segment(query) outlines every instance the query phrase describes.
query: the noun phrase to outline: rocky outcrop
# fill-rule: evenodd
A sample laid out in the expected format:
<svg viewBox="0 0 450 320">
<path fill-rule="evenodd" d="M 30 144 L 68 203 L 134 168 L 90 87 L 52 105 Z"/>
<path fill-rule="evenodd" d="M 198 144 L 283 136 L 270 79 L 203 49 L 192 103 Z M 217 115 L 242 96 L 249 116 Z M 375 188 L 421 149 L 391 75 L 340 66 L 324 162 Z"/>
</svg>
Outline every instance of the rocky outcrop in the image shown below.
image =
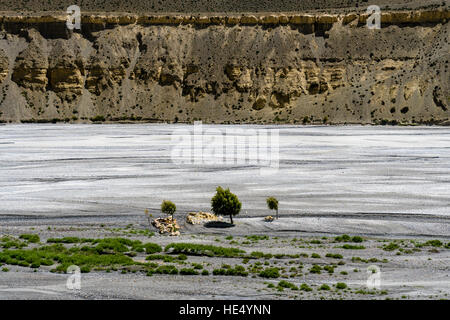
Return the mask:
<svg viewBox="0 0 450 320">
<path fill-rule="evenodd" d="M 53 23 L 65 29 L 63 16 L 29 17 L 6 16 L 2 18 L 5 36 L 0 42 L 0 85 L 5 96 L 12 97 L 0 102 L 0 121 L 89 121 L 93 119 L 147 121 L 189 122 L 200 119 L 205 122 L 228 123 L 445 123 L 450 118 L 449 103 L 449 10 L 383 12 L 381 30 L 369 30 L 365 26 L 367 15 L 362 11 L 340 14 L 308 14 L 304 13 L 221 15 L 87 15 L 82 18 L 83 31 L 60 36 L 63 32 L 47 34 L 42 25 Z M 20 23 L 21 28 L 13 26 Z"/>
</svg>

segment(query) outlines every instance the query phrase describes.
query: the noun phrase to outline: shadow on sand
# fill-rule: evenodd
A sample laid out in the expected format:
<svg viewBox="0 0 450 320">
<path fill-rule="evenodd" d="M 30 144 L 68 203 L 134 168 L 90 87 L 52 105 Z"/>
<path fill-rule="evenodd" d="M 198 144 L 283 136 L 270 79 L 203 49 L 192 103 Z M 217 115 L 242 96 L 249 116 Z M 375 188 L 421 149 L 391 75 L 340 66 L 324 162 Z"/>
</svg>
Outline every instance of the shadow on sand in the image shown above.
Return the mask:
<svg viewBox="0 0 450 320">
<path fill-rule="evenodd" d="M 219 221 L 211 221 L 204 224 L 204 227 L 209 228 L 230 228 L 235 226 L 236 225 L 227 222 Z"/>
</svg>

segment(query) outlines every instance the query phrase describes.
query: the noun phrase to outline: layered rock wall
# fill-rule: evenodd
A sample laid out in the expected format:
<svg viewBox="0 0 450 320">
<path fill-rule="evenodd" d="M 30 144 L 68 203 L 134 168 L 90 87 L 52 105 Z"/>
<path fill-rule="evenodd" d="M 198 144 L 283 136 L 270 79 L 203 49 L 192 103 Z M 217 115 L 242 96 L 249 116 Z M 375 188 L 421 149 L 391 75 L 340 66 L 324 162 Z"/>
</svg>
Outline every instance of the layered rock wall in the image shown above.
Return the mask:
<svg viewBox="0 0 450 320">
<path fill-rule="evenodd" d="M 91 121 L 151 121 L 190 122 L 197 120 L 213 123 L 368 123 L 376 124 L 419 123 L 447 124 L 450 118 L 449 35 L 449 10 L 382 12 L 382 29 L 370 31 L 365 25 L 366 13 L 326 14 L 302 14 L 298 13 L 227 15 L 86 15 L 82 17 L 82 30 L 74 33 L 65 27 L 66 17 L 57 15 L 37 16 L 3 15 L 0 20 L 0 122 Z"/>
</svg>

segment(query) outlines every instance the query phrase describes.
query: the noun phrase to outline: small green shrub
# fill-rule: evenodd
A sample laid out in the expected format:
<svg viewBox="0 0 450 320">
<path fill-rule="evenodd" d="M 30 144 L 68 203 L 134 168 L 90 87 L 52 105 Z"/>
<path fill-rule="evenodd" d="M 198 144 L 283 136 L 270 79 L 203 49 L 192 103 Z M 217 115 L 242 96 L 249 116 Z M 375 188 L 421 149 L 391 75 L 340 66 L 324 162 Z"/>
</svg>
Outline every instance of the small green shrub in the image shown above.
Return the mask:
<svg viewBox="0 0 450 320">
<path fill-rule="evenodd" d="M 320 288 L 318 289 L 321 290 L 326 290 L 327 291 L 332 289 L 326 284 L 322 284 Z"/>
<path fill-rule="evenodd" d="M 399 248 L 399 245 L 393 242 L 392 242 L 387 245 L 385 245 L 383 246 L 383 250 L 388 251 L 393 251 Z"/>
<path fill-rule="evenodd" d="M 343 259 L 343 256 L 340 254 L 327 253 L 326 256 L 327 257 L 337 259 Z"/>
<path fill-rule="evenodd" d="M 334 273 L 334 267 L 332 266 L 327 265 L 322 268 L 330 274 Z"/>
<path fill-rule="evenodd" d="M 312 291 L 312 288 L 310 287 L 305 283 L 304 283 L 300 286 L 300 290 L 310 292 L 308 291 Z"/>
<path fill-rule="evenodd" d="M 335 237 L 334 241 L 335 240 L 337 242 L 349 242 L 351 239 L 352 238 L 348 235 L 345 234 L 340 236 Z"/>
<path fill-rule="evenodd" d="M 316 253 L 312 253 L 311 256 L 311 258 L 321 258 L 321 256 L 320 255 Z"/>
<path fill-rule="evenodd" d="M 186 243 L 171 243 L 165 247 L 165 251 L 170 251 L 173 253 L 182 253 L 188 255 L 203 255 L 213 257 L 211 256 L 232 257 L 242 257 L 246 252 L 242 250 L 237 248 L 233 248 L 221 247 L 209 245 L 196 244 Z"/>
<path fill-rule="evenodd" d="M 287 288 L 291 289 L 292 290 L 299 290 L 299 288 L 294 284 L 290 282 L 283 280 L 282 280 L 278 283 L 278 287 Z"/>
<path fill-rule="evenodd" d="M 234 276 L 244 276 L 244 277 L 248 276 L 248 272 L 246 272 L 244 267 L 239 265 L 236 265 L 233 269 L 231 266 L 227 265 L 222 265 L 222 268 L 213 270 L 213 275 L 217 275 Z"/>
<path fill-rule="evenodd" d="M 345 244 L 341 247 L 344 249 L 359 250 L 365 249 L 365 247 L 361 245 L 355 245 Z"/>
<path fill-rule="evenodd" d="M 310 268 L 309 272 L 311 273 L 320 274 L 322 269 L 319 265 L 314 265 Z"/>
<path fill-rule="evenodd" d="M 169 274 L 174 275 L 178 274 L 178 270 L 175 266 L 171 265 L 161 265 L 163 266 L 159 266 L 154 272 L 154 273 L 163 274 Z"/>
<path fill-rule="evenodd" d="M 336 284 L 336 288 L 339 289 L 343 289 L 347 288 L 347 285 L 344 283 L 339 282 L 339 283 Z"/>
<path fill-rule="evenodd" d="M 163 250 L 161 246 L 155 243 L 147 243 L 142 246 L 147 254 L 152 254 L 162 252 L 162 250 Z"/>
<path fill-rule="evenodd" d="M 40 241 L 40 237 L 38 235 L 32 234 L 23 234 L 19 236 L 19 238 L 27 241 L 31 243 L 39 243 Z"/>
<path fill-rule="evenodd" d="M 274 267 L 270 267 L 272 268 L 267 268 L 263 270 L 259 273 L 259 276 L 265 278 L 276 278 L 280 277 L 279 269 Z"/>
<path fill-rule="evenodd" d="M 199 273 L 199 272 L 192 268 L 182 268 L 179 273 L 181 274 L 179 275 L 198 275 Z"/>
</svg>

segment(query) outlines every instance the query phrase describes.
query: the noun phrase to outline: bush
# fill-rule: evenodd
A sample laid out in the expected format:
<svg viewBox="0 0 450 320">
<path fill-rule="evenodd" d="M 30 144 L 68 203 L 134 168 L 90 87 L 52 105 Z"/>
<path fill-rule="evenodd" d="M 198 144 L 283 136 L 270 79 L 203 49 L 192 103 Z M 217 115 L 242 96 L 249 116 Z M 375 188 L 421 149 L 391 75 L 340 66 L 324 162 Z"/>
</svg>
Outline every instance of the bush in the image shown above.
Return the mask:
<svg viewBox="0 0 450 320">
<path fill-rule="evenodd" d="M 284 280 L 282 280 L 278 283 L 278 287 L 287 288 L 291 289 L 292 290 L 298 290 L 299 288 L 295 285 L 294 284 Z"/>
<path fill-rule="evenodd" d="M 311 258 L 321 258 L 321 256 L 320 255 L 316 253 L 312 253 Z"/>
<path fill-rule="evenodd" d="M 336 284 L 336 288 L 339 289 L 343 289 L 347 288 L 347 285 L 344 283 L 340 283 L 340 282 Z"/>
<path fill-rule="evenodd" d="M 36 243 L 40 242 L 40 237 L 38 235 L 30 234 L 21 234 L 19 238 L 27 241 L 31 243 Z"/>
<path fill-rule="evenodd" d="M 343 256 L 339 254 L 336 254 L 328 253 L 327 252 L 326 257 L 338 259 L 343 259 Z"/>
<path fill-rule="evenodd" d="M 251 236 L 246 236 L 247 239 L 253 241 L 265 240 L 269 240 L 269 237 L 266 235 L 258 236 L 260 235 L 249 235 Z"/>
<path fill-rule="evenodd" d="M 153 254 L 148 256 L 147 256 L 146 260 L 161 260 L 165 262 L 169 262 L 170 263 L 175 261 L 177 259 L 173 257 L 168 255 L 157 254 Z"/>
<path fill-rule="evenodd" d="M 340 236 L 335 237 L 335 241 L 338 242 L 349 242 L 351 239 L 352 238 L 348 235 L 345 234 Z"/>
<path fill-rule="evenodd" d="M 212 211 L 217 215 L 229 215 L 230 217 L 231 224 L 233 224 L 233 220 L 232 217 L 239 214 L 242 205 L 238 198 L 235 194 L 231 193 L 229 189 L 224 190 L 221 186 L 216 188 L 216 193 L 211 200 Z"/>
<path fill-rule="evenodd" d="M 51 238 L 47 239 L 47 243 L 69 243 L 67 244 L 74 243 L 80 243 L 84 240 L 77 237 L 65 237 L 63 238 Z M 88 239 L 92 241 L 94 240 Z"/>
<path fill-rule="evenodd" d="M 176 211 L 176 206 L 173 202 L 165 200 L 164 200 L 161 205 L 161 212 L 165 214 L 170 215 L 173 220 L 173 216 Z"/>
<path fill-rule="evenodd" d="M 383 250 L 387 251 L 391 251 L 395 250 L 399 248 L 399 245 L 393 242 L 392 242 L 387 245 L 385 245 L 383 246 Z"/>
<path fill-rule="evenodd" d="M 440 247 L 444 244 L 439 240 L 430 240 L 426 242 L 421 246 L 427 246 Z"/>
<path fill-rule="evenodd" d="M 263 270 L 259 273 L 259 276 L 265 278 L 279 278 L 280 276 L 280 274 L 278 268 L 273 267 L 271 268 L 267 268 Z"/>
<path fill-rule="evenodd" d="M 163 266 L 159 266 L 154 272 L 160 274 L 169 274 L 174 275 L 178 274 L 178 271 L 176 267 L 172 265 L 161 265 Z"/>
<path fill-rule="evenodd" d="M 353 238 L 352 236 L 352 242 L 359 243 L 363 242 L 364 241 L 362 237 L 358 236 L 354 236 Z"/>
<path fill-rule="evenodd" d="M 143 249 L 144 248 L 146 253 L 149 254 L 151 254 L 158 253 L 162 251 L 162 247 L 159 245 L 155 243 L 147 243 L 143 245 Z"/>
<path fill-rule="evenodd" d="M 312 288 L 310 287 L 305 283 L 304 283 L 300 286 L 300 290 L 310 292 L 308 291 L 312 291 Z"/>
<path fill-rule="evenodd" d="M 199 273 L 199 272 L 191 268 L 183 268 L 180 270 L 180 274 L 183 275 L 198 275 Z"/>
<path fill-rule="evenodd" d="M 322 268 L 330 274 L 334 273 L 334 267 L 332 266 L 327 265 Z"/>
<path fill-rule="evenodd" d="M 208 270 L 203 270 L 201 274 L 204 276 L 210 275 L 209 274 Z"/>
<path fill-rule="evenodd" d="M 172 250 L 172 253 L 181 253 L 189 255 L 203 255 L 213 257 L 211 256 L 232 257 L 242 257 L 246 252 L 240 249 L 236 248 L 231 248 L 221 247 L 209 245 L 196 244 L 186 243 L 171 243 L 165 247 L 165 251 Z"/>
<path fill-rule="evenodd" d="M 321 290 L 327 290 L 327 291 L 331 289 L 327 284 L 322 284 L 322 286 L 318 289 Z"/>
<path fill-rule="evenodd" d="M 341 247 L 344 249 L 358 250 L 365 249 L 365 247 L 360 245 L 355 245 L 345 244 Z"/>
<path fill-rule="evenodd" d="M 309 272 L 310 270 L 310 273 L 320 274 L 322 269 L 319 265 L 314 265 L 310 268 Z"/>
<path fill-rule="evenodd" d="M 248 276 L 248 272 L 246 272 L 244 267 L 239 265 L 236 265 L 233 269 L 231 266 L 227 265 L 223 265 L 222 268 L 213 270 L 213 275 L 217 275 L 234 276 Z"/>
</svg>

